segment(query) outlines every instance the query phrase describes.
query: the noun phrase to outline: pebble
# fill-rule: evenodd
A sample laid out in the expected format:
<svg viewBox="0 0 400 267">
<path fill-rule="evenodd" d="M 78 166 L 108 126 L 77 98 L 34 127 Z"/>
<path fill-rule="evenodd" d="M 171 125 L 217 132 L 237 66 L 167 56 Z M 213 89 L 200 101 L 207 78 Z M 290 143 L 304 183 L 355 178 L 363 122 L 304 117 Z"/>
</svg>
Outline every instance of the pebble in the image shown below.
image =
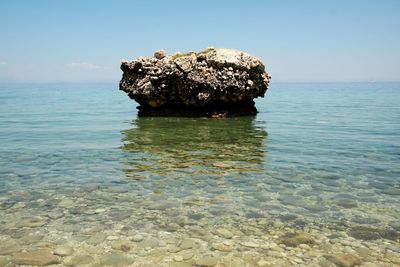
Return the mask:
<svg viewBox="0 0 400 267">
<path fill-rule="evenodd" d="M 260 260 L 257 262 L 257 266 L 260 267 L 264 267 L 269 266 L 269 262 L 266 262 L 268 261 L 261 259 L 263 260 Z"/>
<path fill-rule="evenodd" d="M 133 236 L 132 239 L 134 242 L 139 242 L 143 240 L 144 238 L 142 235 L 138 234 L 137 234 Z"/>
<path fill-rule="evenodd" d="M 69 199 L 63 199 L 58 203 L 58 207 L 68 209 L 74 207 L 75 202 L 73 200 Z"/>
<path fill-rule="evenodd" d="M 52 254 L 49 250 L 34 250 L 36 251 L 20 252 L 15 254 L 13 260 L 14 263 L 20 265 L 30 265 L 45 266 L 53 264 L 57 264 L 60 263 L 60 259 L 56 256 Z"/>
<path fill-rule="evenodd" d="M 197 245 L 195 241 L 190 239 L 186 239 L 182 241 L 179 245 L 179 247 L 183 250 L 195 248 L 197 247 Z"/>
<path fill-rule="evenodd" d="M 293 258 L 293 261 L 297 263 L 303 263 L 303 260 L 300 258 Z"/>
<path fill-rule="evenodd" d="M 0 255 L 6 255 L 11 254 L 15 252 L 19 252 L 21 249 L 21 248 L 15 240 L 11 239 L 4 242 L 0 242 Z"/>
<path fill-rule="evenodd" d="M 179 254 L 183 259 L 184 260 L 186 261 L 192 258 L 194 255 L 193 251 L 187 250 L 180 252 Z"/>
<path fill-rule="evenodd" d="M 336 201 L 336 205 L 337 205 L 344 208 L 354 208 L 358 206 L 357 201 L 349 199 L 340 199 Z"/>
<path fill-rule="evenodd" d="M 11 262 L 11 257 L 7 256 L 0 256 L 0 266 L 3 267 L 14 267 L 15 265 L 15 264 Z"/>
<path fill-rule="evenodd" d="M 157 59 L 162 59 L 166 56 L 166 52 L 163 50 L 159 50 L 155 52 L 154 53 L 154 57 Z"/>
<path fill-rule="evenodd" d="M 148 247 L 153 248 L 158 246 L 159 245 L 159 241 L 155 238 L 149 237 L 150 238 L 146 238 L 139 244 L 144 247 Z"/>
<path fill-rule="evenodd" d="M 398 253 L 391 252 L 387 252 L 385 255 L 386 258 L 397 265 L 400 265 L 400 254 Z"/>
<path fill-rule="evenodd" d="M 267 253 L 269 256 L 281 258 L 286 257 L 286 253 L 282 252 L 274 251 L 268 251 Z"/>
<path fill-rule="evenodd" d="M 167 250 L 168 252 L 172 253 L 176 253 L 180 251 L 181 251 L 183 250 L 179 247 L 175 245 L 172 245 L 168 247 Z"/>
<path fill-rule="evenodd" d="M 216 234 L 221 237 L 228 239 L 230 239 L 234 236 L 233 235 L 229 230 L 222 228 L 216 230 Z"/>
<path fill-rule="evenodd" d="M 37 243 L 41 240 L 43 239 L 43 235 L 35 234 L 30 234 L 23 236 L 20 240 L 20 242 L 26 245 L 27 244 L 32 244 Z"/>
<path fill-rule="evenodd" d="M 382 265 L 377 263 L 369 262 L 365 262 L 361 264 L 360 267 L 379 267 L 384 265 Z"/>
<path fill-rule="evenodd" d="M 357 239 L 364 240 L 374 240 L 382 238 L 380 236 L 374 229 L 366 227 L 354 227 L 347 233 L 351 236 Z"/>
<path fill-rule="evenodd" d="M 325 255 L 324 257 L 329 261 L 341 267 L 351 267 L 362 264 L 359 258 L 351 254 L 338 253 L 340 254 Z"/>
<path fill-rule="evenodd" d="M 252 242 L 241 242 L 240 244 L 243 246 L 251 248 L 258 248 L 259 246 L 259 244 Z"/>
<path fill-rule="evenodd" d="M 128 258 L 128 257 L 122 254 L 116 253 L 107 253 L 101 257 L 100 261 L 102 265 L 106 265 L 111 266 L 120 267 L 132 264 L 134 260 L 132 258 Z"/>
<path fill-rule="evenodd" d="M 34 217 L 32 218 L 26 218 L 19 220 L 19 221 L 16 226 L 21 228 L 25 227 L 29 228 L 33 228 L 40 227 L 46 224 L 47 222 L 48 221 L 44 218 L 38 217 Z"/>
<path fill-rule="evenodd" d="M 98 233 L 92 236 L 88 239 L 85 241 L 90 245 L 97 245 L 105 241 L 105 240 L 107 236 L 103 233 Z"/>
<path fill-rule="evenodd" d="M 311 248 L 309 245 L 305 244 L 301 244 L 300 243 L 299 248 L 303 249 L 308 250 Z"/>
<path fill-rule="evenodd" d="M 228 245 L 221 243 L 214 243 L 211 245 L 212 249 L 224 252 L 228 252 L 232 251 L 232 247 Z"/>
<path fill-rule="evenodd" d="M 50 212 L 47 214 L 47 218 L 48 217 L 51 219 L 56 220 L 63 217 L 65 215 L 61 212 Z"/>
<path fill-rule="evenodd" d="M 298 232 L 294 233 L 288 233 L 284 235 L 281 239 L 281 241 L 284 245 L 292 247 L 296 247 L 300 245 L 301 244 L 306 244 L 311 245 L 315 243 L 315 241 L 311 235 L 305 232 Z"/>
<path fill-rule="evenodd" d="M 173 257 L 174 261 L 180 262 L 183 261 L 183 257 L 180 255 L 176 255 Z"/>
<path fill-rule="evenodd" d="M 270 247 L 271 250 L 281 252 L 285 251 L 286 250 L 281 247 L 277 245 L 273 245 L 275 246 Z"/>
<path fill-rule="evenodd" d="M 53 254 L 60 256 L 69 256 L 73 254 L 74 253 L 74 249 L 72 247 L 65 245 L 61 245 L 54 248 Z"/>
<path fill-rule="evenodd" d="M 88 255 L 75 255 L 77 256 L 72 256 L 66 257 L 63 263 L 67 266 L 72 266 L 83 265 L 91 263 L 94 260 L 92 256 Z"/>
<path fill-rule="evenodd" d="M 97 208 L 99 209 L 95 209 L 95 213 L 100 214 L 98 213 L 103 213 L 107 210 L 103 208 Z"/>
<path fill-rule="evenodd" d="M 132 243 L 128 241 L 123 240 L 119 240 L 112 243 L 111 246 L 114 249 L 119 250 L 125 252 L 129 251 L 134 247 Z"/>
<path fill-rule="evenodd" d="M 195 265 L 204 266 L 213 266 L 217 264 L 218 262 L 218 258 L 214 256 L 203 256 L 205 257 L 201 257 L 197 259 L 196 258 Z"/>
<path fill-rule="evenodd" d="M 109 236 L 105 239 L 109 241 L 114 241 L 119 239 L 119 237 L 117 236 Z"/>
</svg>

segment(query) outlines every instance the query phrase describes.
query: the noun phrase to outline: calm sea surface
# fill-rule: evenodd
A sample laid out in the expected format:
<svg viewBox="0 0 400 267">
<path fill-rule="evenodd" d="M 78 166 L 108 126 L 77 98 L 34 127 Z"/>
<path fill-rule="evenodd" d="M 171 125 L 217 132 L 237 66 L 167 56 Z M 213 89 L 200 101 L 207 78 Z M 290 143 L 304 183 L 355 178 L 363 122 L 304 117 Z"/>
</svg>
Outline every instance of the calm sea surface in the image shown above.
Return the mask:
<svg viewBox="0 0 400 267">
<path fill-rule="evenodd" d="M 137 118 L 136 104 L 119 90 L 117 84 L 0 84 L 0 264 L 18 263 L 18 251 L 30 251 L 41 259 L 49 253 L 57 254 L 58 265 L 119 266 L 297 266 L 350 266 L 365 263 L 387 266 L 400 266 L 400 83 L 332 83 L 318 84 L 272 83 L 264 99 L 257 100 L 258 116 L 221 119 L 187 118 Z"/>
</svg>

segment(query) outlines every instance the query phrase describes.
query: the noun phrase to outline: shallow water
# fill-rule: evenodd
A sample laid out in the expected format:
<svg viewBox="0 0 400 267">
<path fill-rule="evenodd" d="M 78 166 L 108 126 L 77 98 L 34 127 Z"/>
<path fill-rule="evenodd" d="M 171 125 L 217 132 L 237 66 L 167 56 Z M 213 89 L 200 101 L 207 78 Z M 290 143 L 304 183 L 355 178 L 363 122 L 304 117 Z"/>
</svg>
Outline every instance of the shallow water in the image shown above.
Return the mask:
<svg viewBox="0 0 400 267">
<path fill-rule="evenodd" d="M 18 263 L 18 252 L 47 249 L 44 253 L 57 253 L 60 245 L 74 251 L 58 257 L 59 265 L 119 266 L 334 266 L 343 263 L 370 266 L 400 266 L 400 83 L 331 83 L 327 84 L 272 84 L 264 99 L 257 101 L 258 116 L 222 119 L 186 118 L 137 118 L 135 104 L 112 84 L 0 84 L 0 256 L 0 265 Z"/>
</svg>

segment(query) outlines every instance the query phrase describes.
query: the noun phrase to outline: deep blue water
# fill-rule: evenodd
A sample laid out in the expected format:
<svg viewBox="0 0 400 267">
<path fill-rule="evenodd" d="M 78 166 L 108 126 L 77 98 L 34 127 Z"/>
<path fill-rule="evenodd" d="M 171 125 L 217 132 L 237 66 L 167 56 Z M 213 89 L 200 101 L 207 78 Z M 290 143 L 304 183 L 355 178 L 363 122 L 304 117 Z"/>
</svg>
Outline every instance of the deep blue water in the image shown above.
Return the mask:
<svg viewBox="0 0 400 267">
<path fill-rule="evenodd" d="M 150 230 L 139 224 L 136 230 L 145 231 L 159 230 L 179 216 L 188 216 L 188 220 L 199 221 L 204 216 L 208 219 L 200 225 L 204 227 L 224 224 L 229 217 L 232 224 L 245 224 L 244 220 L 276 220 L 288 227 L 299 229 L 314 226 L 321 230 L 328 228 L 362 240 L 350 231 L 368 222 L 369 229 L 392 231 L 393 239 L 380 233 L 380 240 L 398 243 L 400 212 L 400 83 L 272 83 L 265 98 L 256 101 L 258 116 L 221 119 L 187 118 L 138 118 L 134 102 L 111 84 L 0 84 L 0 202 L 1 234 L 12 238 L 14 234 L 6 229 L 15 218 L 58 211 L 58 206 L 33 204 L 38 198 L 55 203 L 65 198 L 86 202 L 85 207 L 125 210 L 140 206 L 141 212 L 162 211 L 158 222 L 153 222 Z M 72 213 L 56 221 L 49 220 L 41 231 L 46 235 L 58 224 L 68 224 L 69 220 L 101 226 L 102 220 L 86 222 L 84 218 Z M 13 210 L 15 203 L 23 203 L 24 207 Z M 107 193 L 120 195 L 114 198 L 104 197 Z M 28 192 L 30 197 L 21 197 L 21 192 Z M 135 199 L 123 200 L 129 195 Z"/>
</svg>

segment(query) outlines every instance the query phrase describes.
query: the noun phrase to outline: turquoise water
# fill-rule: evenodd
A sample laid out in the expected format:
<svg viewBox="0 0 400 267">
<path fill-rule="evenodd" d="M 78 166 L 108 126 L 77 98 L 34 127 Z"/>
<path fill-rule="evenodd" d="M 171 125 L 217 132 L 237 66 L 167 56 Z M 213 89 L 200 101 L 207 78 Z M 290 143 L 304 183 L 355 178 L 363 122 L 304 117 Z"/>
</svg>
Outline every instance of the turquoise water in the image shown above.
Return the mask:
<svg viewBox="0 0 400 267">
<path fill-rule="evenodd" d="M 339 261 L 352 259 L 355 263 L 388 266 L 400 266 L 400 83 L 338 83 L 312 84 L 278 83 L 271 85 L 265 99 L 257 100 L 258 116 L 221 119 L 187 118 L 138 118 L 134 103 L 117 89 L 117 84 L 0 84 L 0 256 L 0 265 L 16 262 L 15 253 L 43 248 L 53 253 L 61 245 L 70 247 L 75 252 L 58 256 L 59 265 L 116 266 L 270 266 L 335 266 Z"/>
</svg>

